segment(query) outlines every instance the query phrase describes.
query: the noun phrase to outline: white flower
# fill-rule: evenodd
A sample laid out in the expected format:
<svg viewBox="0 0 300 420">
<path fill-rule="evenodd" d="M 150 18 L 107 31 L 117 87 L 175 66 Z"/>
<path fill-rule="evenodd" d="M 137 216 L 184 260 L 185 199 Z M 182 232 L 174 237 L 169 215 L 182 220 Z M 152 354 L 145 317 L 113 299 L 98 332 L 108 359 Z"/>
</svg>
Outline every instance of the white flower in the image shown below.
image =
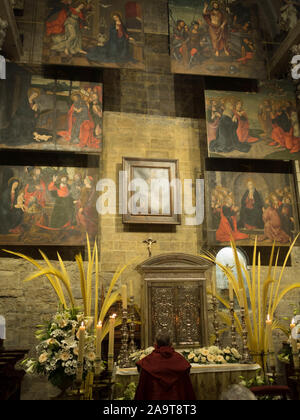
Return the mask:
<svg viewBox="0 0 300 420">
<path fill-rule="evenodd" d="M 201 361 L 202 363 L 206 363 L 207 361 L 208 360 L 204 357 L 201 357 Z"/>
<path fill-rule="evenodd" d="M 141 360 L 147 356 L 146 354 L 142 354 L 140 357 L 140 361 Z"/>
<path fill-rule="evenodd" d="M 222 355 L 218 355 L 217 357 L 216 355 L 216 361 L 220 363 L 225 363 L 225 360 L 223 356 Z"/>
<path fill-rule="evenodd" d="M 191 360 L 195 357 L 195 355 L 192 351 L 188 356 L 188 359 Z"/>
<path fill-rule="evenodd" d="M 199 362 L 199 357 L 194 357 L 194 362 L 197 363 Z"/>
<path fill-rule="evenodd" d="M 43 364 L 44 363 L 47 361 L 48 357 L 48 353 L 44 352 L 39 356 L 39 363 Z"/>
<path fill-rule="evenodd" d="M 205 349 L 200 349 L 200 352 L 202 355 L 207 357 L 209 355 L 209 351 L 208 350 L 204 348 Z"/>
</svg>

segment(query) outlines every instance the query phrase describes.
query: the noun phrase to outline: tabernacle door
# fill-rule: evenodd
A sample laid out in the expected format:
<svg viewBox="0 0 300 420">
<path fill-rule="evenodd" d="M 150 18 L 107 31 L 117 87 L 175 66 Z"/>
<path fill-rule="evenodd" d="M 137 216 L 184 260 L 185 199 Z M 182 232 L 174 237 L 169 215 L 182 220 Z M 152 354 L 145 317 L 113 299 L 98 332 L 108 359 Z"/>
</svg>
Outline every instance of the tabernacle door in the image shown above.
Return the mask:
<svg viewBox="0 0 300 420">
<path fill-rule="evenodd" d="M 176 348 L 180 348 L 198 346 L 206 346 L 208 343 L 208 334 L 206 284 L 205 271 L 209 268 L 200 257 L 184 254 L 166 254 L 150 258 L 138 267 L 142 273 L 144 278 L 143 286 L 142 337 L 142 347 L 147 347 L 153 345 L 156 333 L 159 331 L 167 331 L 171 333 L 173 344 Z"/>
</svg>

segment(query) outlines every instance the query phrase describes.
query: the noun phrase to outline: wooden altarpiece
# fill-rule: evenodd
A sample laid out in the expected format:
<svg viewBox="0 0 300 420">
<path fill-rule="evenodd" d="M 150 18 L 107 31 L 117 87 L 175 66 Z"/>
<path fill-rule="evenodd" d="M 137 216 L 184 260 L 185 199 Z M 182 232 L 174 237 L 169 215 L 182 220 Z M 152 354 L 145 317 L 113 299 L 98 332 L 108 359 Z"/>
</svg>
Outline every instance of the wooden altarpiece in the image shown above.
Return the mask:
<svg viewBox="0 0 300 420">
<path fill-rule="evenodd" d="M 148 259 L 138 267 L 139 272 L 143 274 L 142 301 L 142 348 L 147 348 L 153 344 L 157 331 L 167 331 L 171 333 L 173 344 L 175 348 L 187 348 L 199 346 L 206 346 L 208 343 L 208 327 L 207 304 L 205 271 L 210 267 L 199 257 L 182 253 L 173 253 L 156 256 Z"/>
</svg>

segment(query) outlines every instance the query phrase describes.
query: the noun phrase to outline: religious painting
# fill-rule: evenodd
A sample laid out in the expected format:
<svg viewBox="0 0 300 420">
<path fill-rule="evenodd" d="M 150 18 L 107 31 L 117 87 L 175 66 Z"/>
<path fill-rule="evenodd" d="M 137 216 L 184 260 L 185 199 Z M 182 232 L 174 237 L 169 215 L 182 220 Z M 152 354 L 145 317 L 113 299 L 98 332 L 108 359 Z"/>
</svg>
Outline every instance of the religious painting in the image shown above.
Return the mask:
<svg viewBox="0 0 300 420">
<path fill-rule="evenodd" d="M 123 67 L 135 69 L 144 69 L 144 43 L 143 12 L 140 3 L 134 1 L 114 0 L 48 0 L 45 15 L 43 53 L 42 62 L 46 64 L 58 64 L 76 66 L 91 66 L 112 67 L 116 68 Z"/>
<path fill-rule="evenodd" d="M 85 245 L 87 232 L 91 241 L 96 238 L 98 226 L 98 214 L 96 208 L 96 193 L 97 169 L 93 168 L 63 167 L 55 167 L 1 166 L 0 171 L 1 201 L 0 208 L 0 243 L 8 245 Z"/>
<path fill-rule="evenodd" d="M 0 110 L 0 148 L 12 148 L 46 150 L 79 151 L 84 152 L 97 153 L 101 151 L 103 134 L 102 121 L 102 84 L 95 84 L 88 82 L 46 79 L 39 76 L 33 75 L 12 64 L 9 68 L 7 80 L 3 81 L 0 88 L 3 107 Z"/>
<path fill-rule="evenodd" d="M 264 54 L 258 35 L 258 16 L 254 9 L 241 0 L 234 0 L 230 1 L 224 0 L 213 1 L 203 0 L 169 0 L 169 20 L 171 67 L 173 73 L 204 75 L 230 77 L 251 78 L 256 79 L 265 77 Z"/>
<path fill-rule="evenodd" d="M 175 224 L 180 224 L 180 192 L 179 187 L 176 181 L 178 178 L 178 160 L 123 158 L 123 192 L 122 203 L 123 211 L 123 223 L 134 223 Z"/>
<path fill-rule="evenodd" d="M 268 173 L 224 172 L 206 171 L 206 218 L 208 242 L 215 245 L 229 245 L 232 237 L 238 245 L 252 245 L 256 236 L 259 246 L 272 246 L 273 242 L 281 246 L 289 246 L 299 230 L 297 203 L 292 174 Z"/>
<path fill-rule="evenodd" d="M 287 81 L 268 81 L 261 83 L 258 93 L 215 91 L 205 91 L 206 107 L 207 140 L 209 157 L 258 159 L 291 160 L 298 160 L 300 156 L 300 134 L 295 95 L 293 85 Z"/>
</svg>

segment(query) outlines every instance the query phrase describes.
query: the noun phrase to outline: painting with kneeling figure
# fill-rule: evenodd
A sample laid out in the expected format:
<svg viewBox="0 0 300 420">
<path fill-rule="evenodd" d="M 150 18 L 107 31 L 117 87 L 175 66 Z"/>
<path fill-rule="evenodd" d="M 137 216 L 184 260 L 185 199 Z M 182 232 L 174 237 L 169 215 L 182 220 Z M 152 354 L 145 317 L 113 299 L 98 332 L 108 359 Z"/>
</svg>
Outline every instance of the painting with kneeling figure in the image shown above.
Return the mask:
<svg viewBox="0 0 300 420">
<path fill-rule="evenodd" d="M 209 244 L 229 245 L 232 237 L 238 245 L 252 245 L 256 236 L 258 244 L 262 246 L 272 246 L 274 241 L 277 245 L 289 246 L 299 231 L 297 201 L 295 197 L 295 188 L 292 174 L 233 172 L 218 172 L 206 171 L 206 220 L 208 240 Z"/>
<path fill-rule="evenodd" d="M 34 75 L 14 64 L 9 64 L 7 78 L 0 84 L 0 95 L 3 105 L 0 110 L 0 148 L 36 150 L 57 150 L 90 153 L 99 153 L 102 149 L 103 132 L 102 115 L 102 107 L 103 89 L 101 83 L 82 82 L 78 81 L 48 79 L 38 75 Z"/>
<path fill-rule="evenodd" d="M 15 166 L 0 166 L 1 201 L 0 206 L 0 243 L 10 245 L 73 245 L 85 245 L 87 233 L 90 240 L 95 239 L 98 229 L 98 215 L 96 207 L 96 195 L 97 169 L 73 167 Z"/>
<path fill-rule="evenodd" d="M 207 140 L 209 157 L 224 158 L 264 159 L 285 160 L 298 160 L 300 156 L 300 134 L 294 86 L 291 82 L 273 80 L 260 83 L 258 91 L 253 93 L 248 92 L 214 91 L 209 90 L 205 91 L 206 109 Z"/>
</svg>

